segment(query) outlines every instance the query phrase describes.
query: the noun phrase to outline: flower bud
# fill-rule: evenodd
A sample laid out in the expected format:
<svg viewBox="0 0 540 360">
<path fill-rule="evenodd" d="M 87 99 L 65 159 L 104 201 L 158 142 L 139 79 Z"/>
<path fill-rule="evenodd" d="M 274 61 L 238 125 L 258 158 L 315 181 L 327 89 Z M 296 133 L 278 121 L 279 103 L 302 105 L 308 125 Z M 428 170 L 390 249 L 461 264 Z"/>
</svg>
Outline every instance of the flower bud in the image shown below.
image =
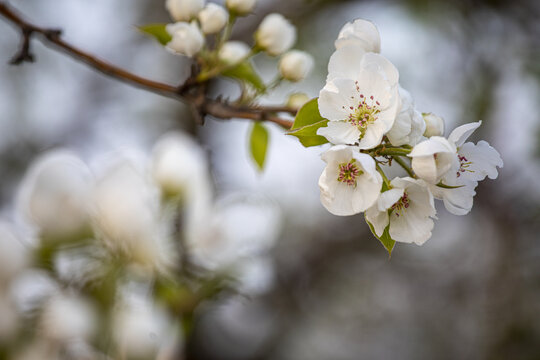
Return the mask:
<svg viewBox="0 0 540 360">
<path fill-rule="evenodd" d="M 166 7 L 172 18 L 176 21 L 189 21 L 197 17 L 197 14 L 202 10 L 204 6 L 205 0 L 166 0 Z"/>
<path fill-rule="evenodd" d="M 238 63 L 247 56 L 250 51 L 250 49 L 248 45 L 240 41 L 229 41 L 224 44 L 219 51 L 218 55 L 220 60 L 227 64 L 234 64 Z"/>
<path fill-rule="evenodd" d="M 204 37 L 195 21 L 191 23 L 180 22 L 167 25 L 166 30 L 172 36 L 172 40 L 165 47 L 174 53 L 191 57 L 198 53 L 202 48 L 204 44 Z"/>
<path fill-rule="evenodd" d="M 352 45 L 361 47 L 365 52 L 371 52 L 380 53 L 380 36 L 377 27 L 370 21 L 362 19 L 355 19 L 357 20 L 345 24 L 340 31 L 337 39 L 335 43 L 336 50 L 342 47 Z"/>
<path fill-rule="evenodd" d="M 228 13 L 223 7 L 213 3 L 210 3 L 200 12 L 198 16 L 201 26 L 203 33 L 208 34 L 213 34 L 217 33 L 222 30 L 225 26 L 228 20 Z"/>
<path fill-rule="evenodd" d="M 282 76 L 286 79 L 293 82 L 297 82 L 303 80 L 311 71 L 313 69 L 314 63 L 313 57 L 309 54 L 305 52 L 297 50 L 292 50 L 283 55 L 284 56 L 280 59 L 279 66 L 279 71 Z"/>
<path fill-rule="evenodd" d="M 226 5 L 228 9 L 235 13 L 239 15 L 244 15 L 250 13 L 253 9 L 256 3 L 256 0 L 226 0 Z"/>
<path fill-rule="evenodd" d="M 280 14 L 273 13 L 266 16 L 261 23 L 255 35 L 256 45 L 273 57 L 282 54 L 293 46 L 296 40 L 296 29 L 291 23 Z"/>
<path fill-rule="evenodd" d="M 424 133 L 425 137 L 439 136 L 443 136 L 445 126 L 443 118 L 440 117 L 432 113 L 423 113 L 423 117 L 426 124 L 426 129 Z"/>
<path fill-rule="evenodd" d="M 87 166 L 76 156 L 64 151 L 53 151 L 37 159 L 28 171 L 21 185 L 18 201 L 18 205 L 22 214 L 32 224 L 36 226 L 42 238 L 55 241 L 72 239 L 82 234 L 89 224 L 89 196 L 93 183 L 93 179 Z"/>
<path fill-rule="evenodd" d="M 310 100 L 310 99 L 307 94 L 303 93 L 294 93 L 289 96 L 289 97 L 286 105 L 291 108 L 299 110 L 302 106 Z"/>
</svg>

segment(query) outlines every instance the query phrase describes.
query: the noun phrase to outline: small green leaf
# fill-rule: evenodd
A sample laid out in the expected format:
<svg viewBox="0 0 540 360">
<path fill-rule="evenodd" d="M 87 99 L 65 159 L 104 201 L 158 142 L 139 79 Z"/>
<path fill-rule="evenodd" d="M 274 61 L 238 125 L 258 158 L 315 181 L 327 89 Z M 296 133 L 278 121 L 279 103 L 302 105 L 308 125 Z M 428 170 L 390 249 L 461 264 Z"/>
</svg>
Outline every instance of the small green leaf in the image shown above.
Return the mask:
<svg viewBox="0 0 540 360">
<path fill-rule="evenodd" d="M 262 171 L 264 166 L 267 150 L 269 138 L 269 134 L 266 128 L 259 122 L 255 122 L 251 130 L 250 137 L 250 147 L 251 155 L 257 166 L 259 171 Z"/>
<path fill-rule="evenodd" d="M 148 24 L 150 25 L 139 26 L 138 29 L 142 32 L 155 38 L 159 42 L 163 45 L 165 45 L 172 40 L 172 36 L 166 31 L 166 24 Z"/>
<path fill-rule="evenodd" d="M 322 117 L 319 112 L 317 98 L 314 98 L 306 103 L 298 112 L 291 130 L 287 135 L 296 136 L 305 147 L 315 146 L 327 143 L 328 141 L 326 138 L 317 134 L 318 129 L 327 125 L 328 120 Z"/>
<path fill-rule="evenodd" d="M 251 63 L 246 61 L 237 65 L 232 68 L 223 71 L 222 75 L 228 77 L 244 81 L 248 83 L 252 86 L 259 91 L 263 91 L 266 89 L 265 85 L 263 81 L 255 70 Z"/>
<path fill-rule="evenodd" d="M 391 254 L 396 242 L 397 241 L 393 240 L 389 234 L 389 225 L 385 228 L 383 234 L 379 237 L 376 233 L 372 224 L 366 219 L 366 223 L 367 223 L 373 235 L 378 239 L 388 252 L 390 258 Z"/>
</svg>

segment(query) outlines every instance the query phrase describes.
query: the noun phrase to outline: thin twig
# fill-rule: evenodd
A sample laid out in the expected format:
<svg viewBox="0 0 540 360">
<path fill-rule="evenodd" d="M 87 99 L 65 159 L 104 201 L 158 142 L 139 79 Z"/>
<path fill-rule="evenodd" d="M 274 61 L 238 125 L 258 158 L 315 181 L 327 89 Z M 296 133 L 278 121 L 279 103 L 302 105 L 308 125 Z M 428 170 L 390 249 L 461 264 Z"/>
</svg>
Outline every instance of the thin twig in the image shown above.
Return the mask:
<svg viewBox="0 0 540 360">
<path fill-rule="evenodd" d="M 93 55 L 77 48 L 62 39 L 60 30 L 42 28 L 28 22 L 12 7 L 6 2 L 0 2 L 0 14 L 21 31 L 21 45 L 18 51 L 9 63 L 17 65 L 27 62 L 33 62 L 35 58 L 31 51 L 31 41 L 34 35 L 39 35 L 38 39 L 46 45 L 71 57 L 76 60 L 84 63 L 105 75 L 135 87 L 167 97 L 186 102 L 194 106 L 201 116 L 210 115 L 219 119 L 241 118 L 259 121 L 267 121 L 275 123 L 286 129 L 292 127 L 292 121 L 277 117 L 276 114 L 281 112 L 295 114 L 296 110 L 285 107 L 262 106 L 242 107 L 229 103 L 220 99 L 212 99 L 205 96 L 201 98 L 200 92 L 193 93 L 194 89 L 204 85 L 196 81 L 196 73 L 192 74 L 182 85 L 176 86 L 154 81 L 134 74 L 100 59 Z"/>
</svg>

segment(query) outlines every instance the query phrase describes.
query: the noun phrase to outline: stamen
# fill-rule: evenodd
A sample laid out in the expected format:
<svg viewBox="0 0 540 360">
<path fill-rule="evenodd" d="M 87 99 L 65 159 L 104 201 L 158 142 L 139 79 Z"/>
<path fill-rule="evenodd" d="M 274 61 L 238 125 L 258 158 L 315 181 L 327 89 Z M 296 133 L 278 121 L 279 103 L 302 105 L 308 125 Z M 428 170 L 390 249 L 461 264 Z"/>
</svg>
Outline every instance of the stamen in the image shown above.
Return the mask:
<svg viewBox="0 0 540 360">
<path fill-rule="evenodd" d="M 343 163 L 339 164 L 339 172 L 337 180 L 346 184 L 349 186 L 356 186 L 356 181 L 357 177 L 363 173 L 357 166 L 354 159 L 347 163 Z"/>
<path fill-rule="evenodd" d="M 461 173 L 468 172 L 474 173 L 474 170 L 467 169 L 472 165 L 472 161 L 468 161 L 468 160 L 466 157 L 459 154 L 458 153 L 458 158 L 460 162 L 460 167 L 456 173 L 457 177 L 461 177 Z"/>
<path fill-rule="evenodd" d="M 394 214 L 398 217 L 410 206 L 410 201 L 406 192 L 405 191 L 403 195 L 391 208 Z"/>
</svg>

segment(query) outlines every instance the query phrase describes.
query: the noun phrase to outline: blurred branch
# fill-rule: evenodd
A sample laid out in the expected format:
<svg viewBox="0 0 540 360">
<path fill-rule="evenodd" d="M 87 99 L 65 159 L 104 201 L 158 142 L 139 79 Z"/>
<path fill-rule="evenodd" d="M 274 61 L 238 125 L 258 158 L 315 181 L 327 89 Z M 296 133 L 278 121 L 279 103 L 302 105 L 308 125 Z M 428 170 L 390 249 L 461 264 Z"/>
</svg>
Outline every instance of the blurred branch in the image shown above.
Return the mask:
<svg viewBox="0 0 540 360">
<path fill-rule="evenodd" d="M 284 113 L 295 114 L 296 110 L 287 107 L 261 106 L 255 106 L 249 107 L 236 105 L 220 98 L 216 99 L 208 98 L 205 93 L 206 84 L 196 81 L 197 70 L 193 71 L 191 76 L 181 85 L 175 86 L 144 78 L 102 60 L 93 55 L 83 51 L 64 41 L 61 37 L 62 32 L 58 29 L 48 29 L 39 27 L 26 21 L 6 2 L 0 2 L 0 14 L 21 30 L 21 47 L 9 63 L 17 65 L 27 62 L 31 62 L 35 59 L 31 51 L 31 40 L 34 35 L 40 35 L 39 39 L 47 46 L 51 46 L 56 50 L 60 51 L 76 60 L 84 63 L 107 76 L 141 89 L 188 103 L 196 110 L 201 119 L 207 114 L 220 119 L 242 118 L 257 121 L 266 121 L 275 123 L 288 130 L 292 125 L 292 121 L 278 117 L 276 113 Z"/>
</svg>

